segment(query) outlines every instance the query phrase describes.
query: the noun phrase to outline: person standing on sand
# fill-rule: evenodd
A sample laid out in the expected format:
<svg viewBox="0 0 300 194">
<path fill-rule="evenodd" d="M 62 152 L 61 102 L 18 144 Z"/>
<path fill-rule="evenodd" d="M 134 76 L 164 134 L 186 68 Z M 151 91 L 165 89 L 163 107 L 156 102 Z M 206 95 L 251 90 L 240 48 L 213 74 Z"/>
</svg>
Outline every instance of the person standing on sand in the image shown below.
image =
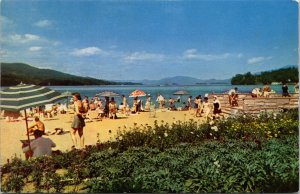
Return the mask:
<svg viewBox="0 0 300 194">
<path fill-rule="evenodd" d="M 283 83 L 282 90 L 282 96 L 285 97 L 290 97 L 290 94 L 289 93 L 287 84 L 283 82 L 282 85 Z"/>
<path fill-rule="evenodd" d="M 205 120 L 207 120 L 210 114 L 211 110 L 211 106 L 209 102 L 208 101 L 208 97 L 204 97 L 204 101 L 202 107 L 203 105 L 203 111 Z"/>
<path fill-rule="evenodd" d="M 116 103 L 114 99 L 114 97 L 112 97 L 110 102 L 109 105 L 109 118 L 116 119 L 117 119 L 117 114 L 116 116 L 117 111 L 117 107 Z"/>
<path fill-rule="evenodd" d="M 126 95 L 122 95 L 123 99 L 123 107 L 124 105 L 123 110 L 123 114 L 126 114 L 127 113 L 126 109 L 127 105 L 127 100 L 125 96 Z"/>
<path fill-rule="evenodd" d="M 219 117 L 222 111 L 221 110 L 221 104 L 217 96 L 212 97 L 214 98 L 213 101 L 213 117 L 214 119 Z"/>
<path fill-rule="evenodd" d="M 156 100 L 159 104 L 159 108 L 162 109 L 164 108 L 165 99 L 164 98 L 162 95 L 158 94 L 157 100 Z"/>
<path fill-rule="evenodd" d="M 233 101 L 235 97 L 236 96 L 237 96 L 238 89 L 236 86 L 234 89 L 230 89 L 228 93 L 229 98 L 229 102 L 230 106 L 233 106 Z"/>
<path fill-rule="evenodd" d="M 199 110 L 198 108 L 200 100 L 199 101 L 199 96 L 197 96 L 194 100 L 194 110 L 195 108 L 194 113 L 194 117 L 197 117 Z"/>
<path fill-rule="evenodd" d="M 71 130 L 70 132 L 72 140 L 74 145 L 73 147 L 77 147 L 77 141 L 75 136 L 77 131 L 80 138 L 80 147 L 83 148 L 84 146 L 84 142 L 83 129 L 85 125 L 84 119 L 82 115 L 86 112 L 85 111 L 82 101 L 81 103 L 81 97 L 79 93 L 73 93 L 74 107 L 75 111 L 73 121 L 71 125 Z"/>
</svg>

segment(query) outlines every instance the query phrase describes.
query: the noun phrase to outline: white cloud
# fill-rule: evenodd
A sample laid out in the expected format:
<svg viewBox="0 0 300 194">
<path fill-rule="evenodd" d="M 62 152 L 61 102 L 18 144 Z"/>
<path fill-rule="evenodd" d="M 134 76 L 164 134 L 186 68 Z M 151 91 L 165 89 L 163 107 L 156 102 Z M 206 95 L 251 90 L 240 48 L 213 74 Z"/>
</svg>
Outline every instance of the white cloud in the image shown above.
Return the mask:
<svg viewBox="0 0 300 194">
<path fill-rule="evenodd" d="M 49 40 L 46 38 L 38 36 L 40 35 L 30 34 L 18 34 L 14 33 L 14 34 L 0 36 L 0 43 L 4 43 L 8 45 L 20 46 L 22 44 L 32 46 L 29 44 L 35 44 L 51 46 L 56 46 L 61 44 L 59 41 Z"/>
<path fill-rule="evenodd" d="M 1 30 L 3 30 L 3 29 L 12 27 L 14 24 L 14 22 L 8 18 L 3 16 L 0 16 L 0 20 Z"/>
<path fill-rule="evenodd" d="M 243 56 L 243 54 L 242 53 L 236 54 L 227 53 L 219 54 L 203 54 L 198 52 L 197 49 L 189 49 L 185 51 L 184 50 L 183 57 L 185 59 L 193 59 L 209 61 L 224 59 L 231 58 L 229 57 L 238 58 L 242 58 Z"/>
<path fill-rule="evenodd" d="M 130 63 L 137 61 L 143 61 L 147 60 L 156 61 L 161 61 L 166 57 L 162 54 L 153 53 L 149 53 L 142 51 L 144 52 L 135 52 L 128 55 L 124 57 L 125 62 Z"/>
<path fill-rule="evenodd" d="M 17 34 L 12 34 L 14 35 L 10 35 L 8 38 L 8 41 L 15 43 L 27 43 L 36 41 L 40 41 L 41 39 L 38 35 L 28 34 L 23 35 Z"/>
<path fill-rule="evenodd" d="M 247 60 L 247 63 L 250 64 L 257 64 L 267 60 L 269 60 L 273 58 L 269 56 L 270 57 L 254 57 Z"/>
<path fill-rule="evenodd" d="M 52 24 L 52 22 L 48 20 L 41 20 L 36 22 L 32 25 L 43 28 L 46 27 L 50 27 Z"/>
<path fill-rule="evenodd" d="M 30 47 L 29 50 L 29 51 L 33 51 L 34 52 L 42 50 L 42 47 L 38 46 L 32 46 L 34 47 Z"/>
<path fill-rule="evenodd" d="M 108 53 L 97 47 L 88 47 L 86 48 L 80 49 L 76 49 L 72 52 L 69 54 L 76 56 L 85 56 L 100 55 L 107 55 Z"/>
</svg>

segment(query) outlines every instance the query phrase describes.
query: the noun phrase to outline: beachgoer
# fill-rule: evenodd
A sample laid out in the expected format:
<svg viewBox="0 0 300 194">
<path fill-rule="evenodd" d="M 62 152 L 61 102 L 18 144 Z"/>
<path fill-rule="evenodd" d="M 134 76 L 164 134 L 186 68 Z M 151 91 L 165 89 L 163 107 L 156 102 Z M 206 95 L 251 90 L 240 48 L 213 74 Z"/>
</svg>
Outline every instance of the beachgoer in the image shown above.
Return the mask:
<svg viewBox="0 0 300 194">
<path fill-rule="evenodd" d="M 148 93 L 148 95 L 145 106 L 145 111 L 150 111 L 151 101 L 151 97 Z"/>
<path fill-rule="evenodd" d="M 202 115 L 201 115 L 203 108 L 203 104 L 202 97 L 200 94 L 198 97 L 198 109 L 196 113 L 196 118 L 199 114 L 200 118 Z"/>
<path fill-rule="evenodd" d="M 104 113 L 105 117 L 109 117 L 109 97 L 106 96 L 105 98 L 105 102 Z"/>
<path fill-rule="evenodd" d="M 65 104 L 58 103 L 58 106 L 57 111 L 61 114 L 66 114 L 67 110 L 67 108 Z"/>
<path fill-rule="evenodd" d="M 209 102 L 208 101 L 208 97 L 204 97 L 204 101 L 202 105 L 203 107 L 204 118 L 207 120 L 211 111 L 211 106 Z"/>
<path fill-rule="evenodd" d="M 288 92 L 288 87 L 286 83 L 283 83 L 282 90 L 282 96 L 285 97 L 290 97 L 289 90 Z"/>
<path fill-rule="evenodd" d="M 33 133 L 35 138 L 35 140 L 31 141 L 30 144 L 31 149 L 32 153 L 30 153 L 29 145 L 24 144 L 22 145 L 22 149 L 25 154 L 26 159 L 32 155 L 32 157 L 38 157 L 46 155 L 51 155 L 52 151 L 52 147 L 56 147 L 56 145 L 51 139 L 42 137 L 43 133 L 43 132 L 39 130 L 35 130 Z"/>
<path fill-rule="evenodd" d="M 99 104 L 98 102 L 96 110 L 98 114 L 97 113 L 97 118 L 100 119 L 101 122 L 104 115 L 104 109 L 101 101 L 99 101 Z"/>
<path fill-rule="evenodd" d="M 116 103 L 114 99 L 114 97 L 112 97 L 110 102 L 109 105 L 109 118 L 116 119 L 117 117 L 116 112 L 117 114 L 117 107 Z"/>
<path fill-rule="evenodd" d="M 84 146 L 84 140 L 83 129 L 85 125 L 83 115 L 85 112 L 85 110 L 81 101 L 81 97 L 79 93 L 73 93 L 74 106 L 75 112 L 72 124 L 71 125 L 71 130 L 70 132 L 73 143 L 76 148 L 77 146 L 77 141 L 75 136 L 77 131 L 80 138 L 80 147 L 83 148 Z"/>
<path fill-rule="evenodd" d="M 126 108 L 127 106 L 127 100 L 125 96 L 126 95 L 122 95 L 123 99 L 123 105 L 124 105 L 122 110 L 123 112 L 123 114 L 127 114 Z"/>
<path fill-rule="evenodd" d="M 159 108 L 162 109 L 164 108 L 165 99 L 164 98 L 162 95 L 158 94 L 157 100 L 156 100 L 159 104 Z"/>
<path fill-rule="evenodd" d="M 180 103 L 181 101 L 181 99 L 179 95 L 177 98 L 177 102 Z"/>
<path fill-rule="evenodd" d="M 140 100 L 137 96 L 138 100 L 137 98 L 137 110 L 138 114 L 139 112 L 143 111 L 142 103 L 141 98 Z"/>
<path fill-rule="evenodd" d="M 221 110 L 221 106 L 220 101 L 219 101 L 217 96 L 214 96 L 213 99 L 213 118 L 215 118 L 219 116 L 222 111 Z"/>
<path fill-rule="evenodd" d="M 36 129 L 37 130 L 44 132 L 42 133 L 45 134 L 45 126 L 43 122 L 41 121 L 40 121 L 39 117 L 36 117 L 34 118 L 35 122 L 33 125 L 28 128 L 28 130 L 29 134 L 33 133 Z"/>
<path fill-rule="evenodd" d="M 189 110 L 189 108 L 187 104 L 186 106 L 186 102 L 183 102 L 182 106 L 182 110 L 185 111 L 185 110 Z"/>
<path fill-rule="evenodd" d="M 262 93 L 260 88 L 254 88 L 251 93 L 251 96 L 254 98 L 261 97 Z"/>
<path fill-rule="evenodd" d="M 91 122 L 92 120 L 89 114 L 89 108 L 90 110 L 88 96 L 85 96 L 83 100 L 82 101 L 83 106 L 84 108 L 85 114 L 83 114 L 83 117 Z"/>
<path fill-rule="evenodd" d="M 230 89 L 228 93 L 229 101 L 230 106 L 233 106 L 233 99 L 237 97 L 238 89 L 236 86 L 234 89 Z"/>
<path fill-rule="evenodd" d="M 199 98 L 199 96 L 197 96 L 194 101 L 194 108 L 195 112 L 194 113 L 194 117 L 197 117 L 199 112 L 199 108 L 198 110 L 200 101 Z"/>
<path fill-rule="evenodd" d="M 176 110 L 175 103 L 174 105 L 175 102 L 173 98 L 169 98 L 169 102 L 168 100 L 169 104 L 169 109 L 172 110 Z"/>
<path fill-rule="evenodd" d="M 265 83 L 262 90 L 263 92 L 263 96 L 265 97 L 269 97 L 270 91 L 271 93 L 271 88 L 269 87 L 267 83 Z"/>
</svg>

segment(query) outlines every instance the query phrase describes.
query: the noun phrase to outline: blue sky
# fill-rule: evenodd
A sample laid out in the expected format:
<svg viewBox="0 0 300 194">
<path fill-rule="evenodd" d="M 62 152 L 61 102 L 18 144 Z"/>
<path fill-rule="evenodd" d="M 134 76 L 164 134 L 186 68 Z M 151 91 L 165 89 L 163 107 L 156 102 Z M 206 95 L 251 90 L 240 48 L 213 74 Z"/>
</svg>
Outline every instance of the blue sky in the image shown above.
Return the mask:
<svg viewBox="0 0 300 194">
<path fill-rule="evenodd" d="M 110 80 L 126 80 L 159 79 L 178 75 L 195 77 L 201 79 L 227 79 L 238 73 L 255 72 L 279 68 L 288 65 L 298 65 L 298 31 L 297 22 L 298 10 L 296 2 L 289 0 L 200 0 L 196 1 L 166 0 L 141 1 L 133 0 L 128 1 L 114 0 L 89 0 L 85 1 L 65 0 L 46 0 L 42 1 L 16 0 L 1 0 L 1 27 L 1 42 L 0 59 L 4 62 L 23 62 L 41 68 L 48 68 L 68 73 Z"/>
</svg>

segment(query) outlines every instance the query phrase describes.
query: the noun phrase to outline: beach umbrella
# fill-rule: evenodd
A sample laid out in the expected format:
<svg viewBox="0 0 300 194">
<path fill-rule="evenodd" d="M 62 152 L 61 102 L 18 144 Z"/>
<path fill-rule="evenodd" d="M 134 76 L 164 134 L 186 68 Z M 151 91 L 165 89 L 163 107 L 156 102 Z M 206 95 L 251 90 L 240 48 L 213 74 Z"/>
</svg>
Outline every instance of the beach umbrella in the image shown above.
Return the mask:
<svg viewBox="0 0 300 194">
<path fill-rule="evenodd" d="M 68 108 L 69 96 L 72 96 L 72 92 L 66 91 L 67 92 L 63 92 L 62 95 L 67 99 L 67 103 L 66 105 Z"/>
<path fill-rule="evenodd" d="M 136 90 L 132 92 L 129 96 L 130 97 L 137 97 L 146 96 L 146 93 L 144 91 L 140 90 Z"/>
<path fill-rule="evenodd" d="M 119 97 L 120 95 L 114 92 L 108 91 L 103 91 L 105 92 L 101 92 L 95 95 L 98 95 L 96 96 L 109 97 Z"/>
<path fill-rule="evenodd" d="M 178 91 L 172 94 L 175 95 L 186 95 L 190 93 L 187 91 L 181 90 L 179 91 Z"/>
<path fill-rule="evenodd" d="M 66 91 L 67 92 L 63 92 L 62 95 L 68 97 L 68 96 L 72 96 L 72 92 Z"/>
<path fill-rule="evenodd" d="M 28 123 L 26 109 L 29 108 L 55 102 L 56 101 L 64 98 L 66 97 L 60 94 L 62 93 L 57 92 L 46 87 L 41 86 L 31 85 L 21 83 L 19 85 L 7 88 L 1 91 L 0 92 L 0 109 L 3 110 L 18 112 L 24 109 L 28 141 L 30 142 L 30 140 L 28 130 Z M 29 149 L 31 150 L 30 143 L 29 145 Z"/>
</svg>

